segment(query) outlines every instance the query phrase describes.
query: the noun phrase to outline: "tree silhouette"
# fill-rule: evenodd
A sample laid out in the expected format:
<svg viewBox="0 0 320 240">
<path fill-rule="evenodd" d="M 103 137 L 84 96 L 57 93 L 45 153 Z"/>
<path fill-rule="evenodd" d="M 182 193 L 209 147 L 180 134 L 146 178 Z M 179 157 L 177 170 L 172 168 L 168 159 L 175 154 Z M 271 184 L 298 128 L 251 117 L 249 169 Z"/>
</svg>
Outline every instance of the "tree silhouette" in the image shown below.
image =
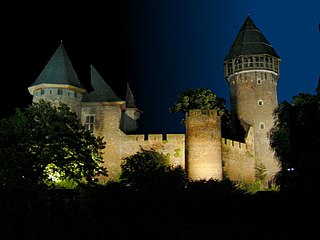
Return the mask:
<svg viewBox="0 0 320 240">
<path fill-rule="evenodd" d="M 185 170 L 180 166 L 173 167 L 169 164 L 168 157 L 161 153 L 157 152 L 153 150 L 145 150 L 143 149 L 135 154 L 128 157 L 124 158 L 121 164 L 121 169 L 120 182 L 121 182 L 136 190 L 149 191 L 155 190 L 160 191 L 167 191 L 175 189 L 180 189 L 185 187 L 187 183 L 187 176 Z"/>
<path fill-rule="evenodd" d="M 3 186 L 8 186 L 14 184 L 32 184 L 45 183 L 49 185 L 54 185 L 62 181 L 72 181 L 76 184 L 85 180 L 91 183 L 96 175 L 107 175 L 106 169 L 101 166 L 102 160 L 102 150 L 105 144 L 100 137 L 96 137 L 89 133 L 81 123 L 75 113 L 71 112 L 67 105 L 61 104 L 57 107 L 52 106 L 50 102 L 41 101 L 33 104 L 23 110 L 17 109 L 15 114 L 9 118 L 1 120 L 0 125 L 0 180 Z"/>
<path fill-rule="evenodd" d="M 270 143 L 271 147 L 274 151 L 281 165 L 281 170 L 277 176 L 277 180 L 282 189 L 293 190 L 299 190 L 310 191 L 318 187 L 317 184 L 320 167 L 320 163 L 319 159 L 320 155 L 320 101 L 319 82 L 315 95 L 309 94 L 301 93 L 293 97 L 290 103 L 286 101 L 282 102 L 275 110 L 274 114 L 275 120 L 275 124 L 269 133 Z"/>
</svg>

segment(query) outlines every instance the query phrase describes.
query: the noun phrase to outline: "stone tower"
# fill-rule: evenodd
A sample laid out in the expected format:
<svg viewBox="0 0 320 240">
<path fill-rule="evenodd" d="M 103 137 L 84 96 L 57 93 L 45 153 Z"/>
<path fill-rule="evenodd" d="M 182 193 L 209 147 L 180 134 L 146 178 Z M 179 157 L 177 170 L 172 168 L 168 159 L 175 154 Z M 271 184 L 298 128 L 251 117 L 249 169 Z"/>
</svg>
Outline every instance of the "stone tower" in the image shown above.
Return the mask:
<svg viewBox="0 0 320 240">
<path fill-rule="evenodd" d="M 36 102 L 42 99 L 49 101 L 56 105 L 60 102 L 66 103 L 70 108 L 80 116 L 81 106 L 81 102 L 83 97 L 86 92 L 85 88 L 81 85 L 77 75 L 67 54 L 64 47 L 62 41 L 59 46 L 54 53 L 36 80 L 28 89 L 33 96 L 33 102 Z"/>
<path fill-rule="evenodd" d="M 224 74 L 230 87 L 231 105 L 231 112 L 235 119 L 237 116 L 246 131 L 250 125 L 253 129 L 254 139 L 254 156 L 256 160 L 256 167 L 265 167 L 267 176 L 266 180 L 272 180 L 273 176 L 279 171 L 279 167 L 273 153 L 270 149 L 269 142 L 267 135 L 274 123 L 273 116 L 274 109 L 278 106 L 277 93 L 277 84 L 280 74 L 279 70 L 280 58 L 274 49 L 262 33 L 256 26 L 249 15 L 239 31 L 229 51 L 224 60 Z"/>
<path fill-rule="evenodd" d="M 218 116 L 217 111 L 211 110 L 190 110 L 186 115 L 186 168 L 189 178 L 193 180 L 206 179 L 216 179 L 221 180 L 223 176 L 222 176 L 221 133 L 221 125 L 220 116 Z"/>
</svg>

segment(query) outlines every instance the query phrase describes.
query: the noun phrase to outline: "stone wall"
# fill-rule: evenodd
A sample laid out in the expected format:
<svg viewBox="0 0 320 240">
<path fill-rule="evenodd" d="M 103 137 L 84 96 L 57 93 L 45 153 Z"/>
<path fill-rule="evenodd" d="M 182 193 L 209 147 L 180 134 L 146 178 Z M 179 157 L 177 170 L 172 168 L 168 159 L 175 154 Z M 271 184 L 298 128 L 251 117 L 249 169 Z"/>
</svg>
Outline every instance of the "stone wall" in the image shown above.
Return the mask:
<svg viewBox="0 0 320 240">
<path fill-rule="evenodd" d="M 158 152 L 162 153 L 168 156 L 170 161 L 170 164 L 174 166 L 180 165 L 185 168 L 185 134 L 168 134 L 163 136 L 162 134 L 136 135 L 117 134 L 112 137 L 105 137 L 107 143 L 106 145 L 104 157 L 105 161 L 105 166 L 107 167 L 109 176 L 108 179 L 117 179 L 119 175 L 121 170 L 120 165 L 123 158 L 128 157 L 142 150 L 154 150 Z"/>
<path fill-rule="evenodd" d="M 253 153 L 247 144 L 231 140 L 222 138 L 221 140 L 222 144 L 222 154 L 223 164 L 224 176 L 236 181 L 255 182 L 255 159 Z"/>
</svg>

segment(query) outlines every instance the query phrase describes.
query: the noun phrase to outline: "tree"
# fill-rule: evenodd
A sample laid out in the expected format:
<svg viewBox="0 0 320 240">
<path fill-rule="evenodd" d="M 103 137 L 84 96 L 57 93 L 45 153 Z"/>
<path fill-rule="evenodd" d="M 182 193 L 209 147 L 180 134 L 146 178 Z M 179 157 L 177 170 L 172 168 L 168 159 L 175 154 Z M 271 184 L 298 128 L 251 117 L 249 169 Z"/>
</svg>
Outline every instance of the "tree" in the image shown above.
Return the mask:
<svg viewBox="0 0 320 240">
<path fill-rule="evenodd" d="M 169 108 L 169 111 L 173 113 L 179 112 L 186 113 L 190 110 L 194 109 L 209 110 L 217 110 L 219 114 L 223 115 L 227 110 L 225 106 L 225 101 L 224 99 L 219 97 L 215 94 L 209 89 L 199 88 L 195 89 L 187 89 L 180 94 L 177 99 L 176 103 Z"/>
<path fill-rule="evenodd" d="M 52 106 L 51 103 L 42 101 L 29 106 L 23 110 L 17 109 L 15 115 L 0 121 L 0 180 L 3 186 L 15 184 L 24 184 L 28 183 L 32 184 L 45 183 L 50 185 L 65 181 L 71 181 L 76 184 L 85 181 L 92 183 L 94 177 L 98 175 L 107 175 L 107 170 L 101 166 L 102 160 L 102 151 L 105 144 L 100 137 L 96 137 L 89 133 L 81 123 L 75 113 L 71 112 L 69 107 L 62 103 L 57 107 Z"/>
<path fill-rule="evenodd" d="M 210 110 L 216 110 L 221 117 L 221 127 L 222 137 L 232 139 L 239 141 L 244 141 L 244 131 L 240 124 L 238 119 L 232 119 L 229 111 L 226 107 L 226 102 L 224 98 L 219 97 L 213 92 L 209 89 L 201 88 L 197 88 L 195 89 L 187 89 L 178 96 L 177 101 L 168 109 L 172 113 L 176 113 L 180 112 L 184 114 L 193 109 Z"/>
<path fill-rule="evenodd" d="M 277 180 L 282 189 L 297 190 L 311 190 L 317 187 L 318 177 L 320 169 L 320 163 L 319 159 L 320 155 L 320 101 L 319 82 L 315 95 L 309 94 L 301 93 L 293 97 L 290 103 L 286 101 L 283 102 L 276 108 L 274 113 L 275 123 L 269 134 L 271 148 L 274 150 L 275 154 L 279 161 L 281 166 L 281 170 L 277 176 Z"/>
<path fill-rule="evenodd" d="M 136 190 L 159 190 L 180 189 L 185 187 L 188 181 L 186 173 L 184 169 L 180 166 L 173 167 L 169 163 L 168 157 L 165 155 L 154 150 L 146 150 L 142 149 L 141 151 L 128 157 L 124 158 L 121 164 L 121 169 L 120 182 L 125 184 Z"/>
</svg>

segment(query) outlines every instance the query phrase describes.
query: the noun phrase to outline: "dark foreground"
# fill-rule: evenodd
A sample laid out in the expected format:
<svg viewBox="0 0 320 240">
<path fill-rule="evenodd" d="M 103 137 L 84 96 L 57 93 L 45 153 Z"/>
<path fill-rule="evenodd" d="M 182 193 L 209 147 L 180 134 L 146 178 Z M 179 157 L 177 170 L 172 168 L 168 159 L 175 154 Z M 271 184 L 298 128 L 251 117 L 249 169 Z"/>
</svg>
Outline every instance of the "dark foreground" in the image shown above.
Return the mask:
<svg viewBox="0 0 320 240">
<path fill-rule="evenodd" d="M 54 190 L 40 189 L 28 191 L 2 192 L 1 197 L 1 226 L 0 239 L 4 240 L 9 239 L 39 239 L 43 240 L 50 239 L 170 239 L 273 239 L 290 239 L 299 236 L 317 237 L 319 229 L 319 213 L 320 205 L 317 197 L 303 194 L 284 194 L 277 192 L 260 192 L 256 194 L 232 194 L 226 193 L 214 194 L 202 191 L 186 191 L 161 193 L 157 192 L 136 192 L 113 188 L 89 188 L 77 190 Z"/>
</svg>

